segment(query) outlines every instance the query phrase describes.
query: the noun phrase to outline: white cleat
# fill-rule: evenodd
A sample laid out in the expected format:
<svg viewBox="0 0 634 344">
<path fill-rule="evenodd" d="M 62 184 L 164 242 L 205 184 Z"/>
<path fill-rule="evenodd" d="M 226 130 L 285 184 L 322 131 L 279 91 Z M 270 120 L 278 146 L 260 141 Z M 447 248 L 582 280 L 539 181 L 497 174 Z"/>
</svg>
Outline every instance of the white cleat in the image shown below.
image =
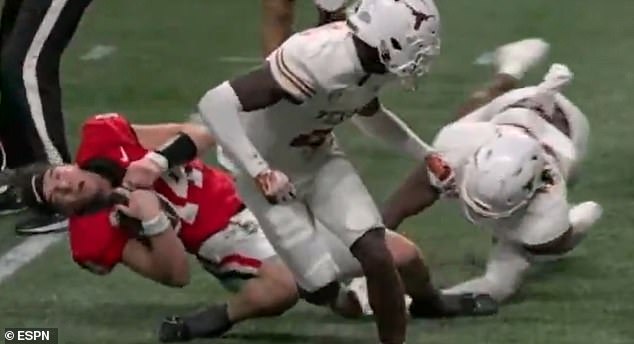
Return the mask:
<svg viewBox="0 0 634 344">
<path fill-rule="evenodd" d="M 341 288 L 336 303 L 331 308 L 335 313 L 348 318 L 354 318 L 364 316 L 369 316 L 373 315 L 373 312 L 369 302 L 367 286 L 367 282 L 365 277 L 360 277 L 358 278 L 354 278 L 348 285 Z M 407 294 L 404 296 L 406 308 L 407 310 L 411 304 L 412 300 Z"/>
<path fill-rule="evenodd" d="M 539 63 L 547 56 L 550 46 L 547 42 L 539 38 L 531 38 L 506 44 L 496 49 L 495 56 L 495 63 L 499 73 L 507 74 L 512 76 L 519 81 L 529 69 L 535 66 Z"/>
<path fill-rule="evenodd" d="M 586 201 L 571 208 L 569 212 L 569 220 L 576 233 L 584 234 L 601 218 L 603 211 L 602 207 L 598 203 L 590 201 Z"/>
</svg>

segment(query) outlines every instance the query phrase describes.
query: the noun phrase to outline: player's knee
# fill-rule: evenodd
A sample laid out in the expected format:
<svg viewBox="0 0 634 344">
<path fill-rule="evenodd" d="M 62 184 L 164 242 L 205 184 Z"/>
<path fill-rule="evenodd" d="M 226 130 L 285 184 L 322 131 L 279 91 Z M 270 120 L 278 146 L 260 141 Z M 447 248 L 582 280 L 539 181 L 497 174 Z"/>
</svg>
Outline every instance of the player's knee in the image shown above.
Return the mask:
<svg viewBox="0 0 634 344">
<path fill-rule="evenodd" d="M 389 266 L 393 266 L 393 258 L 387 246 L 385 238 L 385 228 L 376 228 L 366 232 L 365 234 L 354 242 L 350 249 L 352 253 L 360 262 L 366 275 L 370 274 L 373 270 L 381 270 Z"/>
<path fill-rule="evenodd" d="M 394 232 L 386 231 L 386 240 L 387 246 L 393 258 L 395 264 L 400 267 L 419 262 L 423 260 L 422 252 L 419 249 L 414 243 L 405 237 Z"/>
<path fill-rule="evenodd" d="M 299 298 L 296 283 L 293 275 L 289 269 L 280 261 L 274 263 L 270 262 L 264 263 L 260 269 L 258 278 L 266 280 L 265 285 L 270 286 L 264 290 L 263 298 L 270 300 L 267 306 L 269 315 L 280 315 L 293 306 Z"/>
</svg>

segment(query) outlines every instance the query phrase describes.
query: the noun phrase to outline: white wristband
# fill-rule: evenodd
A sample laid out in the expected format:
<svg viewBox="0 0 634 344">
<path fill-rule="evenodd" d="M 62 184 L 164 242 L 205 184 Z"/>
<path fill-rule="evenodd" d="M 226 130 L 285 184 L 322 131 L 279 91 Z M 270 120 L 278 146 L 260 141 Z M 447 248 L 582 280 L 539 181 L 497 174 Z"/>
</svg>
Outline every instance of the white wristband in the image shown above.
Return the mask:
<svg viewBox="0 0 634 344">
<path fill-rule="evenodd" d="M 171 224 L 166 214 L 162 210 L 157 216 L 150 220 L 142 222 L 143 230 L 143 236 L 154 236 L 160 234 L 164 232 L 170 228 Z"/>
<path fill-rule="evenodd" d="M 161 170 L 163 172 L 167 171 L 169 168 L 169 163 L 166 157 L 165 157 L 159 153 L 153 151 L 149 151 L 144 157 L 150 160 L 158 166 Z"/>
</svg>

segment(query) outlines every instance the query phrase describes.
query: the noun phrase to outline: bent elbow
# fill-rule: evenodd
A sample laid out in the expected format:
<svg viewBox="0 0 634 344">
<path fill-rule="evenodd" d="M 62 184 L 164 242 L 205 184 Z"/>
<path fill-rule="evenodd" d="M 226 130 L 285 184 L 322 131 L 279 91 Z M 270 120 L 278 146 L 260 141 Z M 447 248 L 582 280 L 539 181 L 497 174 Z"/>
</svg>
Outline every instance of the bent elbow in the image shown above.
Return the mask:
<svg viewBox="0 0 634 344">
<path fill-rule="evenodd" d="M 223 87 L 231 87 L 226 83 L 221 84 L 221 85 L 211 89 L 206 92 L 201 98 L 198 103 L 198 108 L 203 122 L 209 126 L 212 119 L 222 106 L 221 105 L 223 101 Z"/>
</svg>

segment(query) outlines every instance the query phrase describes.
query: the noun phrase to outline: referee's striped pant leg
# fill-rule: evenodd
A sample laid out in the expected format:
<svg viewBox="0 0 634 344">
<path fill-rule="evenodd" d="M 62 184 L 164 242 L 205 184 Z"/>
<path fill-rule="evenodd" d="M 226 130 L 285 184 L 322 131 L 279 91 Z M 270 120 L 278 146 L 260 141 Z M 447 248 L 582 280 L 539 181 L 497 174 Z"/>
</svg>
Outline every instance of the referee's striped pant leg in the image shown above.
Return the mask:
<svg viewBox="0 0 634 344">
<path fill-rule="evenodd" d="M 61 93 L 59 75 L 61 55 L 72 38 L 86 7 L 90 4 L 91 0 L 23 0 L 11 34 L 3 43 L 0 65 L 0 83 L 2 94 L 2 105 L 0 137 L 7 153 L 9 167 L 14 167 L 40 160 L 56 163 L 67 162 L 71 160 L 66 140 L 64 122 L 61 105 Z M 7 127 L 7 122 L 15 125 Z"/>
</svg>

